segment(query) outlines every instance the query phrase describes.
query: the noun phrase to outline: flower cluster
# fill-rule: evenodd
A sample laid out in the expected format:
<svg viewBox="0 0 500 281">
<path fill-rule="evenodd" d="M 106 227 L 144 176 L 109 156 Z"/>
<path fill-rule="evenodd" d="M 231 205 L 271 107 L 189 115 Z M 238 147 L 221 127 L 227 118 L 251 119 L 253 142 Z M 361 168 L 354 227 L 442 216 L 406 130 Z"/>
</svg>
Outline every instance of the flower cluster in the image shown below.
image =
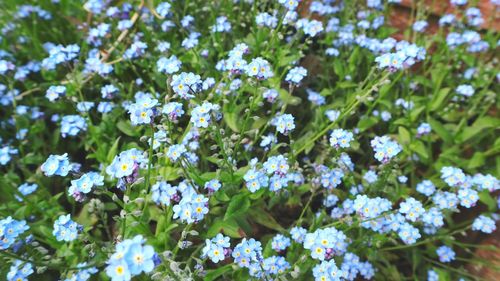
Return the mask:
<svg viewBox="0 0 500 281">
<path fill-rule="evenodd" d="M 135 1 L 87 0 L 80 4 L 76 1 L 44 0 L 37 6 L 21 3 L 26 1 L 4 0 L 0 41 L 0 185 L 2 189 L 0 219 L 1 280 L 48 280 L 81 281 L 104 279 L 113 281 L 150 280 L 329 280 L 438 279 L 462 280 L 477 260 L 459 257 L 474 247 L 473 241 L 461 244 L 464 235 L 496 233 L 500 207 L 496 132 L 498 125 L 496 93 L 500 76 L 494 53 L 500 42 L 484 10 L 471 1 L 453 0 L 442 17 L 434 21 L 420 4 L 415 6 L 415 16 L 404 30 L 391 27 L 392 4 L 401 0 L 367 0 L 360 4 L 334 0 Z M 500 1 L 493 0 L 492 11 L 500 6 Z"/>
<path fill-rule="evenodd" d="M 219 233 L 211 239 L 206 239 L 205 246 L 202 250 L 202 258 L 208 257 L 212 262 L 217 263 L 223 260 L 231 255 L 230 238 L 223 235 Z"/>
<path fill-rule="evenodd" d="M 332 227 L 328 227 L 330 228 L 319 229 L 311 233 L 306 233 L 303 244 L 304 248 L 310 250 L 312 258 L 317 259 L 322 261 L 331 259 L 335 256 L 343 255 L 346 250 L 348 245 L 347 236 L 343 232 Z"/>
<path fill-rule="evenodd" d="M 112 177 L 120 179 L 118 186 L 119 188 L 123 188 L 125 183 L 132 183 L 137 179 L 138 173 L 139 168 L 143 167 L 147 164 L 148 160 L 140 150 L 134 148 L 129 150 L 121 152 L 119 155 L 115 156 L 112 162 L 106 169 L 106 174 Z"/>
<path fill-rule="evenodd" d="M 9 216 L 7 218 L 0 220 L 0 250 L 4 250 L 7 249 L 13 245 L 18 237 L 29 229 L 29 227 L 24 220 L 16 220 Z"/>
<path fill-rule="evenodd" d="M 183 192 L 182 197 L 178 204 L 173 206 L 174 213 L 173 218 L 189 224 L 194 223 L 201 221 L 208 212 L 208 198 L 200 194 L 196 194 L 192 188 Z"/>
<path fill-rule="evenodd" d="M 93 187 L 102 186 L 104 185 L 104 177 L 96 172 L 89 172 L 84 174 L 78 179 L 71 181 L 71 185 L 68 190 L 68 193 L 76 199 L 79 200 L 83 194 L 87 194 L 91 192 Z"/>
<path fill-rule="evenodd" d="M 371 141 L 371 145 L 373 148 L 375 152 L 375 158 L 379 161 L 383 163 L 387 163 L 392 158 L 398 154 L 402 149 L 400 145 L 396 142 L 392 140 L 387 136 L 383 136 L 381 137 L 377 136 L 372 140 Z"/>
<path fill-rule="evenodd" d="M 78 232 L 82 230 L 82 226 L 71 220 L 70 214 L 66 214 L 68 215 L 63 215 L 59 216 L 57 220 L 54 223 L 53 230 L 53 234 L 58 241 L 64 241 L 69 242 L 74 240 L 78 237 Z"/>
<path fill-rule="evenodd" d="M 116 244 L 115 251 L 108 261 L 108 264 L 106 268 L 106 274 L 110 277 L 112 281 L 129 280 L 134 276 L 140 275 L 142 273 L 148 273 L 152 272 L 156 265 L 158 258 L 152 246 L 144 244 L 145 240 L 140 234 L 131 239 L 127 239 Z"/>
<path fill-rule="evenodd" d="M 336 129 L 332 131 L 332 132 L 329 140 L 331 145 L 336 148 L 348 148 L 350 145 L 350 143 L 353 139 L 353 133 L 342 129 Z"/>
<path fill-rule="evenodd" d="M 207 128 L 208 126 L 212 121 L 212 119 L 219 120 L 221 117 L 219 112 L 220 108 L 220 106 L 208 102 L 204 102 L 203 104 L 196 107 L 192 110 L 191 115 L 191 121 L 195 127 L 200 128 Z M 214 117 L 211 116 L 213 115 Z"/>
<path fill-rule="evenodd" d="M 60 155 L 50 155 L 46 161 L 42 164 L 40 168 L 45 175 L 49 177 L 56 175 L 65 177 L 64 176 L 68 175 L 69 171 L 71 170 L 72 166 L 69 161 L 67 152 L 66 154 Z"/>
</svg>

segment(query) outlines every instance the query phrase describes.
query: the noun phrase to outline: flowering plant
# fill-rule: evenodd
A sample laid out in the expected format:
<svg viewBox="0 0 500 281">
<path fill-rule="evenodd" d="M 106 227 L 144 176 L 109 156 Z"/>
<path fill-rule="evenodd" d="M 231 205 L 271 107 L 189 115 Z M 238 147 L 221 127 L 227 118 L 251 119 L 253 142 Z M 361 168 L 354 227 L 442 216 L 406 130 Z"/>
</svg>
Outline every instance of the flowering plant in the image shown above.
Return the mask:
<svg viewBox="0 0 500 281">
<path fill-rule="evenodd" d="M 30 280 L 322 280 L 480 280 L 468 265 L 488 266 L 498 271 L 498 263 L 477 257 L 474 252 L 483 235 L 495 232 L 500 202 L 498 119 L 498 32 L 479 30 L 488 21 L 477 8 L 465 1 L 450 1 L 456 12 L 444 15 L 434 25 L 424 4 L 414 4 L 412 23 L 399 37 L 387 21 L 398 0 L 336 1 L 260 0 L 178 0 L 84 1 L 58 0 L 23 1 L 3 0 L 0 43 L 0 203 L 0 277 L 9 281 Z M 436 34 L 425 33 L 435 26 Z M 498 9 L 500 1 L 490 1 Z"/>
</svg>

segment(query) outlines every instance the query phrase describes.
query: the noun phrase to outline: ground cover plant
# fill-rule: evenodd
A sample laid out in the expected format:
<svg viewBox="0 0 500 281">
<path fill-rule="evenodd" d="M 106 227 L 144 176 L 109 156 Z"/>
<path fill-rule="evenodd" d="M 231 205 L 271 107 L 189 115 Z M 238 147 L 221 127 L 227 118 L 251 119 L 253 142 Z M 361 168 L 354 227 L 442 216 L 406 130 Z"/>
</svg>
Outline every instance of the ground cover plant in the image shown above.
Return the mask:
<svg viewBox="0 0 500 281">
<path fill-rule="evenodd" d="M 397 0 L 339 1 L 253 0 L 175 0 L 167 1 L 49 0 L 29 1 L 5 0 L 0 2 L 0 280 L 35 280 L 431 280 L 483 280 L 473 269 L 484 268 L 499 272 L 498 261 L 477 257 L 476 249 L 498 252 L 498 248 L 479 243 L 489 234 L 495 235 L 499 204 L 500 141 L 498 137 L 498 53 L 499 35 L 495 30 L 481 28 L 496 17 L 484 17 L 474 1 L 453 0 L 448 4 L 455 9 L 432 23 L 428 6 L 421 2 L 412 3 L 411 26 L 396 38 L 396 30 L 386 22 Z M 436 33 L 426 32 L 433 23 L 438 26 Z M 492 7 L 500 10 L 500 1 L 491 1 Z"/>
</svg>

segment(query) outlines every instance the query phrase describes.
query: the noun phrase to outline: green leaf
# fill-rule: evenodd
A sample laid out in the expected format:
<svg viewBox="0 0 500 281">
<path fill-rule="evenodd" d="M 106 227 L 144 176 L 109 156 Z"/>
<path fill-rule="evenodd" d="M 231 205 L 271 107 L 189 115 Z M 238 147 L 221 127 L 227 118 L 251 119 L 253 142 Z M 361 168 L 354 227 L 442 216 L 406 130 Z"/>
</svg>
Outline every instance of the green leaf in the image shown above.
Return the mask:
<svg viewBox="0 0 500 281">
<path fill-rule="evenodd" d="M 134 137 L 139 135 L 139 130 L 138 132 L 137 128 L 133 127 L 129 121 L 125 121 L 121 120 L 116 125 L 119 130 L 125 134 L 129 136 Z"/>
<path fill-rule="evenodd" d="M 460 135 L 459 138 L 462 142 L 466 142 L 474 138 L 474 141 L 478 141 L 481 139 L 480 134 L 482 135 L 486 134 L 488 129 L 497 128 L 500 126 L 500 119 L 488 116 L 486 116 L 476 120 L 472 125 L 465 128 Z"/>
<path fill-rule="evenodd" d="M 432 130 L 446 143 L 451 144 L 454 142 L 453 136 L 451 134 L 441 123 L 436 120 L 429 117 L 427 121 L 431 126 Z"/>
<path fill-rule="evenodd" d="M 113 159 L 117 153 L 118 145 L 119 145 L 120 137 L 118 137 L 115 141 L 110 150 L 108 151 L 106 159 L 108 163 L 111 163 Z"/>
<path fill-rule="evenodd" d="M 229 127 L 229 128 L 235 132 L 240 132 L 240 129 L 238 125 L 239 111 L 236 111 L 232 112 L 225 112 L 223 116 L 223 118 L 226 123 Z"/>
<path fill-rule="evenodd" d="M 239 194 L 233 197 L 230 202 L 226 211 L 224 218 L 224 220 L 244 214 L 249 208 L 251 204 L 248 195 L 245 193 L 241 194 Z"/>
<path fill-rule="evenodd" d="M 432 112 L 437 110 L 441 108 L 448 95 L 449 94 L 451 89 L 449 88 L 442 88 L 434 95 L 432 101 L 427 105 L 427 109 Z"/>
<path fill-rule="evenodd" d="M 405 127 L 399 126 L 398 129 L 399 142 L 402 144 L 407 145 L 409 144 L 411 140 L 411 136 L 410 133 Z"/>
<path fill-rule="evenodd" d="M 424 144 L 424 143 L 419 140 L 416 140 L 410 144 L 410 149 L 415 152 L 421 157 L 424 159 L 422 160 L 428 160 L 429 158 L 429 156 L 426 148 Z"/>
<path fill-rule="evenodd" d="M 488 206 L 488 210 L 491 211 L 495 211 L 497 203 L 495 199 L 494 200 L 488 190 L 484 190 L 479 193 L 479 201 L 483 203 Z"/>
<path fill-rule="evenodd" d="M 225 273 L 231 271 L 232 269 L 232 264 L 228 264 L 213 270 L 208 270 L 206 275 L 204 276 L 203 280 L 208 281 L 212 281 L 218 279 L 218 277 L 219 277 Z"/>
<path fill-rule="evenodd" d="M 261 208 L 253 208 L 248 210 L 249 216 L 249 218 L 257 223 L 262 225 L 270 229 L 272 229 L 281 232 L 285 231 L 285 229 L 267 212 Z"/>
<path fill-rule="evenodd" d="M 476 152 L 468 162 L 467 168 L 470 169 L 474 169 L 483 166 L 485 163 L 486 158 L 485 157 L 484 153 L 480 152 Z"/>
<path fill-rule="evenodd" d="M 374 117 L 369 117 L 367 118 L 363 118 L 358 122 L 357 127 L 360 131 L 364 131 L 372 127 L 376 124 L 378 123 L 378 119 Z"/>
<path fill-rule="evenodd" d="M 206 237 L 213 237 L 219 233 L 221 232 L 233 238 L 240 238 L 246 235 L 244 231 L 240 228 L 236 221 L 237 220 L 232 219 L 226 220 L 216 219 L 212 224 L 210 228 L 208 229 L 206 233 Z"/>
</svg>

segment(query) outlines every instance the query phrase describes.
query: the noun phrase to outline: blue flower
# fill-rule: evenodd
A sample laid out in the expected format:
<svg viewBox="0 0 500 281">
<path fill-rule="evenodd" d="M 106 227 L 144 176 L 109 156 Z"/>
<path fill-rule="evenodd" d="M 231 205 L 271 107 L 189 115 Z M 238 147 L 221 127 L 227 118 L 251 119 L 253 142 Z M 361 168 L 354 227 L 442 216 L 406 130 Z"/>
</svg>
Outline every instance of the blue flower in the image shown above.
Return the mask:
<svg viewBox="0 0 500 281">
<path fill-rule="evenodd" d="M 268 13 L 263 12 L 256 15 L 258 16 L 255 17 L 255 21 L 258 26 L 262 26 L 271 28 L 275 28 L 277 26 L 278 20 L 275 16 L 271 15 Z"/>
<path fill-rule="evenodd" d="M 426 21 L 422 20 L 415 22 L 412 27 L 414 31 L 418 32 L 422 32 L 428 27 L 428 23 Z"/>
<path fill-rule="evenodd" d="M 60 97 L 65 95 L 66 93 L 66 87 L 64 86 L 50 86 L 46 93 L 46 97 L 49 101 L 53 102 L 56 100 Z"/>
<path fill-rule="evenodd" d="M 232 253 L 232 256 L 237 264 L 242 267 L 250 267 L 250 264 L 257 262 L 262 260 L 262 246 L 260 242 L 252 238 L 248 239 L 244 238 L 240 243 L 236 245 Z"/>
<path fill-rule="evenodd" d="M 79 179 L 71 181 L 71 185 L 68 191 L 71 194 L 80 193 L 87 194 L 91 191 L 94 186 L 103 186 L 104 184 L 103 180 L 105 178 L 98 173 L 96 172 L 88 172 L 90 173 L 83 174 Z"/>
<path fill-rule="evenodd" d="M 173 207 L 174 214 L 173 217 L 174 219 L 178 219 L 189 224 L 201 221 L 208 212 L 208 198 L 206 198 L 202 195 L 197 195 L 194 191 L 189 193 L 184 192 L 182 196 L 183 196 L 179 203 Z"/>
<path fill-rule="evenodd" d="M 66 214 L 68 215 L 63 215 L 59 216 L 57 220 L 54 223 L 53 235 L 55 236 L 58 241 L 64 241 L 69 242 L 74 240 L 77 238 L 78 232 L 82 227 L 75 222 L 71 220 L 70 214 Z"/>
<path fill-rule="evenodd" d="M 290 238 L 287 237 L 281 234 L 278 234 L 272 238 L 271 246 L 274 250 L 278 252 L 283 251 L 292 244 Z"/>
<path fill-rule="evenodd" d="M 153 185 L 151 190 L 152 194 L 152 199 L 156 204 L 161 205 L 169 206 L 170 205 L 172 200 L 174 200 L 178 199 L 178 191 L 176 186 L 173 186 L 166 182 L 162 181 L 160 181 Z"/>
<path fill-rule="evenodd" d="M 294 226 L 290 231 L 290 234 L 293 240 L 298 243 L 303 243 L 304 240 L 307 233 L 307 232 L 306 228 Z"/>
<path fill-rule="evenodd" d="M 280 114 L 282 115 L 278 115 L 271 120 L 271 124 L 276 127 L 277 131 L 285 135 L 289 135 L 287 134 L 294 129 L 295 129 L 294 117 L 290 114 Z"/>
<path fill-rule="evenodd" d="M 333 259 L 328 261 L 323 261 L 319 264 L 316 265 L 313 269 L 313 275 L 315 279 L 313 280 L 318 281 L 339 281 L 343 280 L 343 271 L 339 269 L 335 263 L 335 259 L 334 261 Z"/>
<path fill-rule="evenodd" d="M 13 158 L 10 156 L 18 154 L 18 150 L 13 148 L 9 146 L 4 146 L 0 148 L 0 165 L 5 165 Z"/>
<path fill-rule="evenodd" d="M 480 231 L 488 234 L 493 232 L 496 230 L 496 226 L 495 221 L 491 218 L 484 215 L 481 215 L 475 219 L 472 224 L 472 230 L 476 231 Z"/>
<path fill-rule="evenodd" d="M 455 252 L 450 247 L 446 246 L 440 246 L 436 251 L 437 254 L 440 261 L 445 263 L 450 262 L 455 259 Z"/>
<path fill-rule="evenodd" d="M 429 180 L 425 180 L 420 183 L 417 184 L 416 187 L 417 192 L 421 193 L 427 196 L 431 196 L 435 191 L 436 189 L 433 183 Z"/>
<path fill-rule="evenodd" d="M 254 77 L 255 77 L 260 80 L 262 80 L 270 78 L 274 76 L 274 74 L 268 61 L 260 57 L 259 57 L 252 59 L 252 60 L 246 67 L 245 73 L 249 76 Z"/>
<path fill-rule="evenodd" d="M 448 166 L 446 166 L 441 168 L 440 173 L 441 171 L 441 179 L 442 179 L 451 187 L 456 187 L 462 184 L 466 181 L 466 177 L 462 170 L 459 168 Z"/>
<path fill-rule="evenodd" d="M 182 63 L 180 60 L 179 61 L 175 55 L 173 55 L 168 58 L 164 57 L 161 57 L 157 62 L 157 70 L 161 73 L 171 74 L 175 73 L 179 71 L 182 65 Z"/>
<path fill-rule="evenodd" d="M 90 111 L 95 105 L 95 103 L 94 102 L 84 101 L 80 101 L 82 102 L 78 102 L 76 107 L 78 112 L 82 112 L 81 113 Z"/>
<path fill-rule="evenodd" d="M 181 72 L 183 73 L 178 74 L 172 76 L 171 86 L 174 92 L 184 99 L 190 99 L 194 97 L 194 95 L 200 91 L 202 82 L 200 76 L 192 73 Z"/>
<path fill-rule="evenodd" d="M 298 7 L 299 3 L 302 0 L 279 0 L 279 3 L 283 5 L 283 6 L 289 10 L 294 10 Z"/>
<path fill-rule="evenodd" d="M 26 196 L 33 193 L 34 192 L 38 189 L 38 185 L 35 183 L 31 184 L 27 183 L 24 183 L 18 187 L 18 191 L 24 196 Z M 20 201 L 22 201 L 22 198 L 16 195 L 16 198 Z"/>
<path fill-rule="evenodd" d="M 185 152 L 187 151 L 185 146 L 182 144 L 175 144 L 177 145 L 173 145 L 168 148 L 167 154 L 166 154 L 169 159 L 175 162 L 176 161 L 181 157 L 182 157 Z"/>
<path fill-rule="evenodd" d="M 291 69 L 288 73 L 285 78 L 285 81 L 295 84 L 299 84 L 306 75 L 307 77 L 307 71 L 304 67 L 298 66 L 300 67 L 295 67 Z"/>
<path fill-rule="evenodd" d="M 231 31 L 231 25 L 226 16 L 221 16 L 216 18 L 216 24 L 211 27 L 212 32 L 227 32 Z"/>
<path fill-rule="evenodd" d="M 470 85 L 465 84 L 461 84 L 456 88 L 456 92 L 461 95 L 466 97 L 470 97 L 474 95 L 475 91 L 473 87 Z"/>
<path fill-rule="evenodd" d="M 342 129 L 336 129 L 334 130 L 333 130 L 330 136 L 330 143 L 333 147 L 337 148 L 341 147 L 342 148 L 346 148 L 350 147 L 350 143 L 353 139 L 353 133 Z"/>
<path fill-rule="evenodd" d="M 135 244 L 130 245 L 126 254 L 124 258 L 127 262 L 129 271 L 133 275 L 137 275 L 143 272 L 148 273 L 154 269 L 155 265 L 153 259 L 155 253 L 153 247 L 148 245 L 142 245 L 138 243 L 133 243 Z"/>
<path fill-rule="evenodd" d="M 130 281 L 132 276 L 129 270 L 128 265 L 125 261 L 124 259 L 121 259 L 117 261 L 114 261 L 106 267 L 106 274 L 110 277 L 112 281 Z"/>
<path fill-rule="evenodd" d="M 343 171 L 342 170 L 337 168 L 331 169 L 326 168 L 321 172 L 320 177 L 320 181 L 322 186 L 328 189 L 332 189 L 335 188 L 342 183 L 342 180 L 345 175 Z"/>
<path fill-rule="evenodd" d="M 306 89 L 306 90 L 308 94 L 308 100 L 312 102 L 315 105 L 321 105 L 325 104 L 325 97 L 324 97 L 320 94 L 310 89 Z"/>
<path fill-rule="evenodd" d="M 46 161 L 41 165 L 41 169 L 44 174 L 49 177 L 54 175 L 65 176 L 68 174 L 71 169 L 71 165 L 69 161 L 67 153 L 66 153 L 62 155 L 50 155 Z"/>
<path fill-rule="evenodd" d="M 7 281 L 28 281 L 28 276 L 29 276 L 34 273 L 33 267 L 31 263 L 27 263 L 23 261 L 17 260 L 15 260 L 13 264 L 12 264 L 8 273 L 7 274 Z"/>
<path fill-rule="evenodd" d="M 403 223 L 399 229 L 398 234 L 399 236 L 405 244 L 414 244 L 421 236 L 418 229 L 408 223 Z"/>
<path fill-rule="evenodd" d="M 204 188 L 208 190 L 210 192 L 208 193 L 213 193 L 219 190 L 221 187 L 222 186 L 219 180 L 215 179 L 213 179 L 205 183 Z"/>
<path fill-rule="evenodd" d="M 67 115 L 62 117 L 61 122 L 61 134 L 63 137 L 70 136 L 74 136 L 78 135 L 79 132 L 88 130 L 87 129 L 87 124 L 85 118 L 79 115 Z"/>
<path fill-rule="evenodd" d="M 149 273 L 154 269 L 156 256 L 153 247 L 148 245 L 144 245 L 145 241 L 142 236 L 138 235 L 131 239 L 127 239 L 117 244 L 115 248 L 115 252 L 108 261 L 108 265 L 106 268 L 106 274 L 114 281 L 130 281 L 132 277 L 141 274 L 142 272 Z"/>
<path fill-rule="evenodd" d="M 346 235 L 342 232 L 332 227 L 328 227 L 330 228 L 318 229 L 312 233 L 306 234 L 303 244 L 304 248 L 310 250 L 312 259 L 317 259 L 322 261 L 330 259 L 336 255 L 341 255 L 345 253 L 348 244 Z"/>
<path fill-rule="evenodd" d="M 112 162 L 106 169 L 106 174 L 116 178 L 120 178 L 132 176 L 133 172 L 138 170 L 139 167 L 147 164 L 148 160 L 142 153 L 143 152 L 135 148 L 122 152 L 114 158 Z"/>
<path fill-rule="evenodd" d="M 153 120 L 156 113 L 156 107 L 158 104 L 158 100 L 153 98 L 148 95 L 141 95 L 136 97 L 136 102 L 130 105 L 128 111 L 130 114 L 131 123 L 134 125 L 146 124 L 150 124 Z"/>
<path fill-rule="evenodd" d="M 319 21 L 312 19 L 314 20 L 309 20 L 305 18 L 302 18 L 297 21 L 295 25 L 297 29 L 302 29 L 305 34 L 311 37 L 315 37 L 317 34 L 321 33 L 324 29 L 323 24 Z"/>
<path fill-rule="evenodd" d="M 29 229 L 29 227 L 24 220 L 16 220 L 9 216 L 10 217 L 0 220 L 0 250 L 5 250 L 12 246 L 16 241 L 19 236 Z"/>
<path fill-rule="evenodd" d="M 375 158 L 379 161 L 383 163 L 387 163 L 390 159 L 397 155 L 402 150 L 400 145 L 396 142 L 391 140 L 388 136 L 384 136 L 380 137 L 376 136 L 371 142 L 371 145 L 375 151 Z"/>
<path fill-rule="evenodd" d="M 165 17 L 169 14 L 171 6 L 171 4 L 167 2 L 162 2 L 156 7 L 156 11 L 160 16 Z"/>
<path fill-rule="evenodd" d="M 145 52 L 148 46 L 143 42 L 139 41 L 137 41 L 133 43 L 132 44 L 125 52 L 123 56 L 123 58 L 128 59 L 132 59 L 140 57 L 145 54 Z"/>
<path fill-rule="evenodd" d="M 107 85 L 106 85 L 101 88 L 101 92 L 102 98 L 110 99 L 114 97 L 119 91 L 119 89 L 114 86 L 115 85 L 109 84 Z"/>
<path fill-rule="evenodd" d="M 272 103 L 276 100 L 279 95 L 279 92 L 277 90 L 271 89 L 267 89 L 267 90 L 263 92 L 263 98 L 267 100 L 268 102 Z"/>
<path fill-rule="evenodd" d="M 414 222 L 418 219 L 424 214 L 425 210 L 421 202 L 417 200 L 412 197 L 410 197 L 400 204 L 399 213 L 404 214 L 406 218 L 410 221 Z"/>
</svg>

